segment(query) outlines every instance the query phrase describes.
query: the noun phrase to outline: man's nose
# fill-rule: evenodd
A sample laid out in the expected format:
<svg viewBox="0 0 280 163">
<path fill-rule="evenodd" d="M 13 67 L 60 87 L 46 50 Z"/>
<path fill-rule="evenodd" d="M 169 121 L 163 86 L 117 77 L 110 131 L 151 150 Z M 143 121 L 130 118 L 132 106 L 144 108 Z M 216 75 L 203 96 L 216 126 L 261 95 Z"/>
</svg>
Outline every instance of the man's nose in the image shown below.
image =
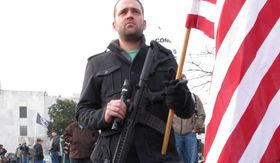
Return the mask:
<svg viewBox="0 0 280 163">
<path fill-rule="evenodd" d="M 133 19 L 133 12 L 132 11 L 128 11 L 127 14 L 127 19 Z"/>
</svg>

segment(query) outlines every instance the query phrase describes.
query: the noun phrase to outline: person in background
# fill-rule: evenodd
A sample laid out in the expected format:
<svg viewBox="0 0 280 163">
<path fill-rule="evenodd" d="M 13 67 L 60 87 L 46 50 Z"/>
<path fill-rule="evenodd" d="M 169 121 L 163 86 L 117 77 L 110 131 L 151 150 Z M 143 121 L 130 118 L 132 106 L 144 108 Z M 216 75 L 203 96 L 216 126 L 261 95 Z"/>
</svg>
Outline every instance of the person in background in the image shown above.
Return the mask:
<svg viewBox="0 0 280 163">
<path fill-rule="evenodd" d="M 59 157 L 60 147 L 60 137 L 55 130 L 53 131 L 52 131 L 51 135 L 52 137 L 50 143 L 50 149 L 49 149 L 51 156 L 52 163 L 59 163 L 60 161 Z"/>
<path fill-rule="evenodd" d="M 4 157 L 7 151 L 3 146 L 4 145 L 0 144 L 0 162 L 3 163 L 4 163 L 5 157 Z"/>
<path fill-rule="evenodd" d="M 15 156 L 16 154 L 16 163 L 21 163 L 22 161 L 21 162 L 22 156 L 22 151 L 20 150 L 21 144 L 19 144 L 19 145 L 16 149 Z"/>
<path fill-rule="evenodd" d="M 29 152 L 29 148 L 26 144 L 25 141 L 20 148 L 20 149 L 22 152 L 22 163 L 29 163 L 29 157 L 30 153 Z"/>
<path fill-rule="evenodd" d="M 70 163 L 70 159 L 69 155 L 70 149 L 70 144 L 69 142 L 65 140 L 65 136 L 63 135 L 62 134 L 60 138 L 61 140 L 61 144 L 63 156 L 63 161 L 61 162 L 66 163 Z"/>
<path fill-rule="evenodd" d="M 29 147 L 29 157 L 30 163 L 34 163 L 34 151 L 32 147 L 30 146 L 32 145 L 27 146 Z"/>
<path fill-rule="evenodd" d="M 44 158 L 42 144 L 43 144 L 43 140 L 39 138 L 36 140 L 36 143 L 33 148 L 34 150 L 34 157 L 33 155 L 34 159 L 34 163 L 43 163 L 43 160 Z"/>
<path fill-rule="evenodd" d="M 86 128 L 81 124 L 75 121 L 75 122 L 70 123 L 66 128 L 64 132 L 65 141 L 70 143 L 70 150 L 69 154 L 71 161 L 71 163 L 91 163 L 90 158 L 90 156 L 95 146 L 95 142 L 96 142 L 99 135 L 99 131 L 93 131 Z"/>
<path fill-rule="evenodd" d="M 179 117 L 175 114 L 173 119 L 173 123 L 172 125 L 174 130 L 176 143 L 177 152 L 178 152 L 180 159 L 181 157 L 181 162 L 188 163 L 197 163 L 198 161 L 198 147 L 196 133 L 201 131 L 201 127 L 202 129 L 204 125 L 205 116 L 206 118 L 205 113 L 202 102 L 201 101 L 199 97 L 193 93 L 192 92 L 192 97 L 194 101 L 195 105 L 195 112 L 191 118 L 185 119 Z M 182 80 L 186 80 L 186 77 L 183 73 L 182 78 Z"/>
<path fill-rule="evenodd" d="M 169 108 L 172 108 L 177 115 L 184 118 L 192 116 L 194 109 L 194 103 L 191 97 L 191 93 L 185 83 L 178 80 L 174 80 L 177 68 L 177 64 L 174 56 L 171 51 L 162 46 L 155 41 L 151 42 L 150 46 L 146 45 L 143 32 L 146 27 L 146 21 L 144 18 L 144 10 L 142 4 L 139 0 L 118 0 L 115 5 L 113 14 L 114 18 L 112 25 L 114 30 L 118 33 L 119 37 L 111 42 L 105 51 L 88 59 L 80 100 L 77 106 L 76 118 L 79 123 L 92 130 L 102 130 L 90 159 L 95 163 L 112 162 L 121 131 L 121 127 L 112 131 L 112 125 L 116 117 L 123 120 L 130 114 L 129 108 L 124 101 L 120 100 L 122 86 L 126 78 L 130 80 L 131 92 L 131 101 L 132 103 L 137 90 L 140 77 L 148 50 L 153 54 L 153 63 L 149 72 L 149 78 L 139 105 L 135 109 L 139 109 L 134 129 L 135 133 L 128 152 L 125 162 L 132 163 L 139 163 L 137 162 L 149 163 L 160 162 L 171 163 L 179 161 L 179 158 L 176 149 L 173 129 L 171 132 L 166 156 L 161 154 L 161 149 L 163 141 L 165 125 L 167 120 Z"/>
</svg>

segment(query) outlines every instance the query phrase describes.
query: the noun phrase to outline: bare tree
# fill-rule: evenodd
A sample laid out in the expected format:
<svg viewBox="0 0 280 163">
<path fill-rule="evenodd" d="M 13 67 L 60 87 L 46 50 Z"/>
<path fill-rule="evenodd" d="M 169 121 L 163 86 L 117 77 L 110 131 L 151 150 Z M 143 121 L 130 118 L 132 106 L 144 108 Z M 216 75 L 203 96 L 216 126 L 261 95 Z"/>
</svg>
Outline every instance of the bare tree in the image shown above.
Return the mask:
<svg viewBox="0 0 280 163">
<path fill-rule="evenodd" d="M 213 47 L 206 47 L 202 52 L 198 53 L 191 53 L 186 60 L 185 65 L 184 72 L 182 73 L 186 74 L 189 84 L 190 89 L 195 92 L 203 92 L 209 94 L 211 83 L 213 72 L 215 56 L 215 48 Z"/>
</svg>

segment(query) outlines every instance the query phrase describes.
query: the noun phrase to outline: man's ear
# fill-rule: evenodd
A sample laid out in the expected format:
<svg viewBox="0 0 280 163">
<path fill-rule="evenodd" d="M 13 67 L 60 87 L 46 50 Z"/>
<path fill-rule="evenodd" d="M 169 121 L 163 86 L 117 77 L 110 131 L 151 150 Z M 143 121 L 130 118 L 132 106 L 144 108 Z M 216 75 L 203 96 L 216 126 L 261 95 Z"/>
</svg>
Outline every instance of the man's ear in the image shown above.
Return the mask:
<svg viewBox="0 0 280 163">
<path fill-rule="evenodd" d="M 144 20 L 144 31 L 146 28 L 146 20 Z"/>
<path fill-rule="evenodd" d="M 115 31 L 116 29 L 116 24 L 114 20 L 112 23 L 112 27 Z"/>
</svg>

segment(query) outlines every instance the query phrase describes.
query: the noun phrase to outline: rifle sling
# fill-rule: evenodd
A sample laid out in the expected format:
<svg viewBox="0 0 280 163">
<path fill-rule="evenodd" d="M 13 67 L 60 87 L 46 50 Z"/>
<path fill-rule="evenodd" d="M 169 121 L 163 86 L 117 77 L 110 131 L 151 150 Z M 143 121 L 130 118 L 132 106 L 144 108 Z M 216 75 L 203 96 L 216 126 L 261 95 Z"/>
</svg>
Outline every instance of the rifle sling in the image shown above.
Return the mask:
<svg viewBox="0 0 280 163">
<path fill-rule="evenodd" d="M 165 130 L 166 123 L 156 116 L 144 110 L 142 110 L 138 112 L 136 123 L 137 122 L 141 124 L 145 125 L 161 133 L 162 134 L 164 134 Z"/>
<path fill-rule="evenodd" d="M 162 134 L 164 134 L 165 130 L 166 123 L 156 116 L 144 110 L 140 110 L 142 111 L 139 111 L 136 119 L 136 123 L 141 123 L 139 124 L 145 125 L 161 133 Z M 120 133 L 122 131 L 118 130 L 117 131 L 111 130 L 104 130 L 106 131 L 101 131 L 101 136 L 108 136 Z"/>
</svg>

